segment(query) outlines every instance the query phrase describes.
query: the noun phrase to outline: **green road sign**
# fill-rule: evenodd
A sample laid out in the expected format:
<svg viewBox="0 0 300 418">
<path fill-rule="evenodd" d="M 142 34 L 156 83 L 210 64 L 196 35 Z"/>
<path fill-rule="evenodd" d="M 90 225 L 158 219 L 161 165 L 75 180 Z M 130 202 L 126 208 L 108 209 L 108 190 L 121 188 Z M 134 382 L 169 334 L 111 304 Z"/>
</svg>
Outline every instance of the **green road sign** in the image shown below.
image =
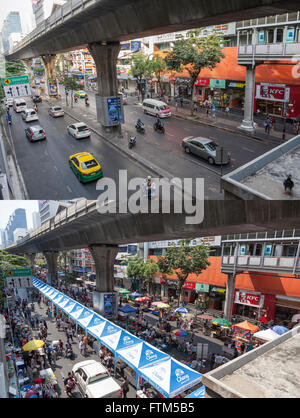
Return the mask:
<svg viewBox="0 0 300 418">
<path fill-rule="evenodd" d="M 2 78 L 1 79 L 3 86 L 9 86 L 25 84 L 29 84 L 29 78 L 26 74 L 25 76 L 12 77 L 8 77 Z"/>
<path fill-rule="evenodd" d="M 24 277 L 31 276 L 32 274 L 31 269 L 12 269 L 10 270 L 6 270 L 5 273 L 5 277 L 7 278 L 20 277 Z"/>
</svg>

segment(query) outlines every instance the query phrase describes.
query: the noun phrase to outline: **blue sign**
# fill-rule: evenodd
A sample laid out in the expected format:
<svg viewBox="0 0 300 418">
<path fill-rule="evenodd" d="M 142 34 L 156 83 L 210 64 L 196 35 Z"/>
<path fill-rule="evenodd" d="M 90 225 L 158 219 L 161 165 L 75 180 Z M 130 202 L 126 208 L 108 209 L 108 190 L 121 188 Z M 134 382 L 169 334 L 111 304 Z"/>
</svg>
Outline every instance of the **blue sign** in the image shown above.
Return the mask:
<svg viewBox="0 0 300 418">
<path fill-rule="evenodd" d="M 116 313 L 116 294 L 105 294 L 104 297 L 104 315 L 112 315 Z"/>
<path fill-rule="evenodd" d="M 109 125 L 117 125 L 120 123 L 124 123 L 123 118 L 122 108 L 121 101 L 121 97 L 119 96 L 117 97 L 112 97 L 107 99 L 108 117 Z"/>
<path fill-rule="evenodd" d="M 140 50 L 141 48 L 141 41 L 131 41 L 131 50 L 132 52 L 136 52 Z"/>
</svg>

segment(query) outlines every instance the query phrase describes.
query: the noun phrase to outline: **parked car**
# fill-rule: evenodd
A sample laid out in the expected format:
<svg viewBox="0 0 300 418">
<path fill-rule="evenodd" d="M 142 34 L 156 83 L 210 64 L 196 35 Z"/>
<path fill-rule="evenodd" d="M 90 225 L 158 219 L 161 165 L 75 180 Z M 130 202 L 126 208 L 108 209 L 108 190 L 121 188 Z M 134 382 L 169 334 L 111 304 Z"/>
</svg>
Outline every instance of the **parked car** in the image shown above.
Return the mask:
<svg viewBox="0 0 300 418">
<path fill-rule="evenodd" d="M 99 162 L 95 159 L 93 155 L 87 152 L 82 152 L 69 156 L 69 164 L 72 170 L 81 183 L 85 183 L 99 179 L 103 177 L 103 171 L 101 166 Z"/>
<path fill-rule="evenodd" d="M 62 107 L 58 106 L 54 106 L 50 108 L 48 112 L 50 116 L 55 117 L 56 117 L 64 116 L 64 111 Z"/>
<path fill-rule="evenodd" d="M 94 360 L 87 360 L 82 362 L 78 363 L 73 367 L 72 372 L 73 376 L 82 395 L 86 398 L 121 398 L 121 388 L 119 384 L 110 376 L 107 370 L 101 363 Z"/>
<path fill-rule="evenodd" d="M 68 133 L 77 139 L 85 138 L 90 136 L 91 134 L 91 130 L 85 123 L 79 122 L 80 123 L 75 123 L 67 126 L 67 129 Z"/>
<path fill-rule="evenodd" d="M 27 109 L 22 112 L 22 119 L 26 122 L 30 122 L 39 120 L 37 112 L 33 109 Z"/>
<path fill-rule="evenodd" d="M 207 160 L 211 164 L 227 164 L 231 161 L 231 156 L 229 152 L 223 149 L 217 144 L 213 141 L 207 138 L 199 137 L 187 137 L 182 140 L 182 146 L 187 154 L 191 153 L 196 155 L 202 158 Z"/>
<path fill-rule="evenodd" d="M 41 140 L 46 139 L 46 133 L 42 127 L 38 125 L 36 125 L 34 126 L 28 127 L 25 131 L 26 137 L 32 142 L 38 141 Z"/>
</svg>

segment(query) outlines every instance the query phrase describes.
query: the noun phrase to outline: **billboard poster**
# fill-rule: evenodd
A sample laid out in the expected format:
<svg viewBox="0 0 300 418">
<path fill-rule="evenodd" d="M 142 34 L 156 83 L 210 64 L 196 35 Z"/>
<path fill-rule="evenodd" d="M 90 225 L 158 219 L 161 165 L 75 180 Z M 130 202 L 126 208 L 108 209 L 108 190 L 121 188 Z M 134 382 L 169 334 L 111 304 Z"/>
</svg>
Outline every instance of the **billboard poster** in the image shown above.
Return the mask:
<svg viewBox="0 0 300 418">
<path fill-rule="evenodd" d="M 51 96 L 55 96 L 59 93 L 58 92 L 57 80 L 53 79 L 49 79 L 48 82 L 48 94 Z"/>
<path fill-rule="evenodd" d="M 116 313 L 116 308 L 117 304 L 116 299 L 116 294 L 114 293 L 115 294 L 107 293 L 109 294 L 104 294 L 104 315 L 108 315 L 108 316 L 117 314 Z"/>
<path fill-rule="evenodd" d="M 275 101 L 284 102 L 288 102 L 290 97 L 290 88 L 288 88 L 284 85 L 274 84 L 262 83 L 257 85 L 256 92 L 256 99 L 261 99 Z"/>
<path fill-rule="evenodd" d="M 241 291 L 237 291 L 236 294 L 235 303 L 240 304 L 256 307 L 258 308 L 263 306 L 264 299 L 263 295 L 249 292 Z"/>
<path fill-rule="evenodd" d="M 113 97 L 107 98 L 108 121 L 108 122 L 110 126 L 117 125 L 120 123 L 124 123 L 123 118 L 123 108 L 121 102 L 121 96 L 117 96 L 119 97 Z"/>
</svg>

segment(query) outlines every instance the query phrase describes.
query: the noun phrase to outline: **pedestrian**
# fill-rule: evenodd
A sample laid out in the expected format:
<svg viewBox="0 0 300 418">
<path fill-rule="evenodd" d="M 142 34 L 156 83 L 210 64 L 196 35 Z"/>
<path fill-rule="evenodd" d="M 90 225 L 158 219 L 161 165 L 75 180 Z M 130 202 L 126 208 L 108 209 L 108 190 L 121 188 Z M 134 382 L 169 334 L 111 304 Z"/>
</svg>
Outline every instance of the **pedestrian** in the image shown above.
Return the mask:
<svg viewBox="0 0 300 418">
<path fill-rule="evenodd" d="M 51 349 L 51 360 L 52 364 L 54 367 L 55 368 L 56 366 L 57 354 L 55 349 Z"/>
<path fill-rule="evenodd" d="M 210 369 L 212 370 L 214 368 L 215 360 L 216 356 L 214 352 L 211 356 L 210 361 Z"/>
<path fill-rule="evenodd" d="M 184 100 L 182 96 L 180 96 L 180 103 L 182 109 L 183 107 L 183 102 Z"/>
<path fill-rule="evenodd" d="M 84 357 L 85 353 L 85 346 L 83 341 L 81 339 L 79 342 L 79 348 L 80 352 Z"/>
<path fill-rule="evenodd" d="M 270 117 L 269 119 L 269 115 L 264 123 L 265 131 L 265 133 L 270 134 L 271 122 Z"/>
<path fill-rule="evenodd" d="M 86 356 L 87 352 L 87 337 L 85 334 L 82 339 L 82 340 L 84 344 L 84 353 Z"/>
<path fill-rule="evenodd" d="M 225 109 L 226 116 L 228 117 L 230 112 L 230 109 L 228 105 L 227 105 Z"/>
<path fill-rule="evenodd" d="M 194 102 L 194 107 L 193 105 L 194 112 L 196 112 L 197 114 L 198 108 L 197 102 Z"/>
<path fill-rule="evenodd" d="M 122 388 L 123 398 L 127 398 L 127 394 L 129 391 L 129 381 L 128 376 L 126 376 L 122 385 Z"/>
<path fill-rule="evenodd" d="M 242 343 L 240 346 L 241 353 L 243 354 L 245 351 L 246 346 L 245 343 Z"/>
<path fill-rule="evenodd" d="M 292 181 L 292 177 L 290 174 L 283 183 L 286 195 L 287 194 L 291 194 L 293 190 L 294 186 L 294 182 Z"/>
</svg>

